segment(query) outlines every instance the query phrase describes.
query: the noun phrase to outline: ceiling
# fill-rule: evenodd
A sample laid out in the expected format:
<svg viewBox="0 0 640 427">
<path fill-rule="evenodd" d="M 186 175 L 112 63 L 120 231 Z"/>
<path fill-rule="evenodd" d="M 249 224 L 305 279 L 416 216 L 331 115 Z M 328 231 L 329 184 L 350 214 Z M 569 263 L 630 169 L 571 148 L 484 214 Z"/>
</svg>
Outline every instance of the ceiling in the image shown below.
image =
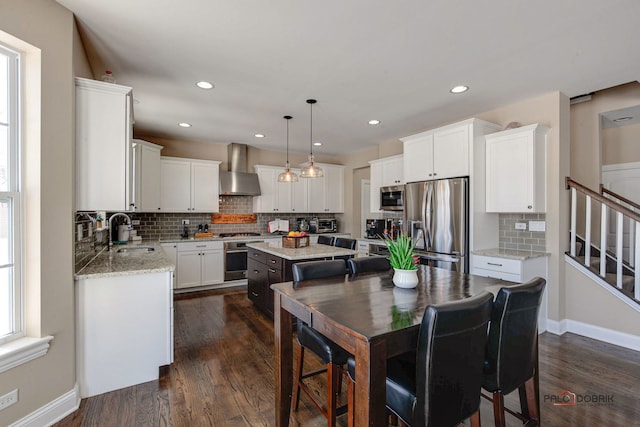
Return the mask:
<svg viewBox="0 0 640 427">
<path fill-rule="evenodd" d="M 389 141 L 552 91 L 560 91 L 572 97 L 640 79 L 640 58 L 634 41 L 640 40 L 640 2 L 636 0 L 535 0 L 457 0 L 323 0 L 225 0 L 57 0 L 75 14 L 96 79 L 109 67 L 120 84 L 134 87 L 136 134 L 220 143 L 239 142 L 266 149 L 284 150 L 286 133 L 285 115 L 290 115 L 290 150 L 304 153 L 309 150 L 309 97 L 318 99 L 313 111 L 313 139 L 324 144 L 313 152 L 335 156 Z M 471 87 L 466 93 L 454 95 L 448 90 L 459 83 Z M 204 91 L 194 85 L 203 79 L 214 84 L 216 88 Z M 382 121 L 377 127 L 367 124 L 372 118 Z M 177 127 L 180 121 L 192 124 L 190 128 Z M 266 138 L 254 138 L 255 133 L 265 134 Z"/>
</svg>

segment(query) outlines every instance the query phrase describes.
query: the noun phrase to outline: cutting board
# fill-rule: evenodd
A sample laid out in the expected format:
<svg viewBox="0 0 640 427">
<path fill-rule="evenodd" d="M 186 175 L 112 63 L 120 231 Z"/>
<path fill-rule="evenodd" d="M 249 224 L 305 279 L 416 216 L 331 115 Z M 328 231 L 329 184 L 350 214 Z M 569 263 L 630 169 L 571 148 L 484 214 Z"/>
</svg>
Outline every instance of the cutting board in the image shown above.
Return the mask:
<svg viewBox="0 0 640 427">
<path fill-rule="evenodd" d="M 211 219 L 211 224 L 238 224 L 257 223 L 257 214 L 212 214 Z"/>
</svg>

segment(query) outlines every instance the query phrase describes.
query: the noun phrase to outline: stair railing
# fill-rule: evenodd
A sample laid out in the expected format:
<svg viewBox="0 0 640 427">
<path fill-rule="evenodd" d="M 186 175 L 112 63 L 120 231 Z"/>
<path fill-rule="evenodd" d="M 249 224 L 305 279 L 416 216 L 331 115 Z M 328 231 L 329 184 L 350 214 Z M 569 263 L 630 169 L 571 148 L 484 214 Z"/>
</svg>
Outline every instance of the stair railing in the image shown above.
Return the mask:
<svg viewBox="0 0 640 427">
<path fill-rule="evenodd" d="M 600 184 L 600 194 L 622 205 L 627 207 L 634 212 L 640 212 L 640 205 L 637 203 L 607 188 L 602 184 Z M 635 241 L 635 227 L 632 226 L 631 220 L 629 220 L 630 224 L 629 231 L 629 241 L 630 243 Z M 635 248 L 633 244 L 629 244 L 629 259 L 634 261 L 635 257 Z M 633 265 L 635 266 L 635 262 Z"/>
<path fill-rule="evenodd" d="M 570 256 L 576 259 L 577 219 L 577 204 L 578 194 L 585 197 L 585 254 L 584 265 L 589 269 L 591 265 L 591 251 L 592 243 L 591 232 L 592 210 L 591 205 L 593 200 L 601 203 L 600 226 L 600 262 L 599 275 L 604 279 L 606 275 L 607 247 L 607 234 L 609 210 L 615 213 L 616 228 L 615 235 L 616 287 L 622 290 L 623 268 L 624 264 L 623 253 L 623 229 L 625 217 L 630 220 L 633 239 L 628 246 L 633 247 L 633 258 L 630 263 L 634 266 L 633 296 L 636 300 L 640 300 L 640 275 L 635 272 L 640 264 L 640 215 L 630 208 L 586 187 L 566 176 L 566 187 L 571 190 Z"/>
</svg>

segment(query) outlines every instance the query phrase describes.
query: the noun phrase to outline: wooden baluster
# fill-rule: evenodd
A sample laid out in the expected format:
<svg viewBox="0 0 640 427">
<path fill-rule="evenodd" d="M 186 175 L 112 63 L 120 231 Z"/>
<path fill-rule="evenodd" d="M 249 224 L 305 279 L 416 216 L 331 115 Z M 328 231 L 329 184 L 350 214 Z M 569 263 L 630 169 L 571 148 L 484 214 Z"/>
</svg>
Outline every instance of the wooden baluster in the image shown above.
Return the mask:
<svg viewBox="0 0 640 427">
<path fill-rule="evenodd" d="M 576 224 L 577 206 L 576 208 L 577 200 L 577 193 L 576 189 L 572 187 L 571 190 L 571 222 L 570 227 L 571 229 L 570 234 L 571 238 L 570 251 L 570 255 L 575 258 L 576 254 Z"/>
<path fill-rule="evenodd" d="M 624 218 L 622 212 L 617 212 L 616 217 L 616 257 L 617 264 L 616 273 L 616 286 L 620 289 L 622 289 L 622 283 L 623 261 L 623 224 Z"/>
<path fill-rule="evenodd" d="M 585 222 L 585 258 L 584 265 L 590 268 L 591 262 L 590 263 L 591 252 L 591 197 L 586 195 Z"/>
<path fill-rule="evenodd" d="M 600 255 L 600 276 L 604 278 L 606 275 L 606 258 L 607 242 L 608 220 L 608 207 L 603 203 L 601 206 L 601 232 Z"/>
<path fill-rule="evenodd" d="M 634 280 L 634 297 L 636 300 L 640 300 L 640 276 L 638 273 L 638 269 L 640 265 L 640 222 L 634 221 L 635 223 L 634 230 L 635 228 L 635 257 Z"/>
</svg>

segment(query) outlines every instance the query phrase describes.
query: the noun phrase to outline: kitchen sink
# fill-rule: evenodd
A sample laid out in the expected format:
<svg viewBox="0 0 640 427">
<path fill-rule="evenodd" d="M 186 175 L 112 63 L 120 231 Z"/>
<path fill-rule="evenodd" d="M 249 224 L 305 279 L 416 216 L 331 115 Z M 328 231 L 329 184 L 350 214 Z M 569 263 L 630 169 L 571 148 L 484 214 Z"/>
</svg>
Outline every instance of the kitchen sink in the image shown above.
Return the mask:
<svg viewBox="0 0 640 427">
<path fill-rule="evenodd" d="M 152 247 L 128 247 L 126 248 L 121 248 L 116 251 L 116 253 L 130 253 L 149 252 L 154 252 L 156 248 Z"/>
</svg>

